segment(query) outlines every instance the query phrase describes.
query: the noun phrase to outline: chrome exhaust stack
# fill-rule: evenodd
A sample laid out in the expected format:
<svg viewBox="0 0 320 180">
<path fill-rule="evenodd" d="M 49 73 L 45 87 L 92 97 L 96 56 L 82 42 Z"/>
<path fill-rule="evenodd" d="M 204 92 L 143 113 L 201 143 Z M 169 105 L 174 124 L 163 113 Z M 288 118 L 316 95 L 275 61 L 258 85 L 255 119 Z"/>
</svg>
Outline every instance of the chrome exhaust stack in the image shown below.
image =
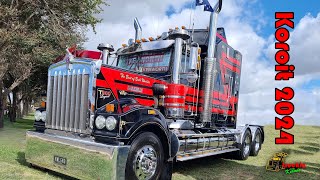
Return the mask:
<svg viewBox="0 0 320 180">
<path fill-rule="evenodd" d="M 114 51 L 114 49 L 112 45 L 108 44 L 100 43 L 97 48 L 98 50 L 102 51 L 102 64 L 108 64 L 108 61 L 109 53 Z"/>
<path fill-rule="evenodd" d="M 138 40 L 140 40 L 142 36 L 142 29 L 139 22 L 137 16 L 134 20 L 135 35 L 135 41 Z"/>
<path fill-rule="evenodd" d="M 212 101 L 213 97 L 212 93 L 214 88 L 214 82 L 213 82 L 216 72 L 216 63 L 215 52 L 216 40 L 217 26 L 218 14 L 220 13 L 222 6 L 222 0 L 218 0 L 220 1 L 215 5 L 214 10 L 211 14 L 210 18 L 209 35 L 209 40 L 207 54 L 207 58 L 206 56 L 204 67 L 205 67 L 204 72 L 204 81 L 203 85 L 204 95 L 203 100 L 204 98 L 203 111 L 200 120 L 203 122 L 211 122 L 212 110 Z"/>
</svg>

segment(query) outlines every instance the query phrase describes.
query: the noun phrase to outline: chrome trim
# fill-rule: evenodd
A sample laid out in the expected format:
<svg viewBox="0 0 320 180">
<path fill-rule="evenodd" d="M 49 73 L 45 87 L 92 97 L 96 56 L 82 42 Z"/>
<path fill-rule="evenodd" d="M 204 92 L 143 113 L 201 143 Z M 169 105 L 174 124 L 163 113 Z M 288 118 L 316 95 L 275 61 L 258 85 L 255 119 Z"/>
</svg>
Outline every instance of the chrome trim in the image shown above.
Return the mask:
<svg viewBox="0 0 320 180">
<path fill-rule="evenodd" d="M 160 40 L 162 41 L 158 41 L 144 42 L 138 45 L 134 46 L 132 46 L 118 50 L 119 52 L 116 53 L 119 55 L 124 55 L 131 54 L 139 52 L 154 50 L 157 50 L 166 49 L 170 47 L 174 44 L 175 41 L 173 40 Z"/>
<path fill-rule="evenodd" d="M 186 98 L 184 96 L 172 95 L 165 95 L 165 98 Z"/>
<path fill-rule="evenodd" d="M 211 13 L 210 19 L 209 32 L 209 40 L 207 53 L 207 57 L 205 60 L 205 64 L 204 77 L 203 88 L 204 94 L 203 111 L 201 115 L 200 121 L 205 122 L 211 122 L 212 110 L 212 100 L 213 96 L 212 93 L 214 89 L 214 80 L 216 68 L 216 64 L 215 51 L 216 43 L 217 23 L 219 11 L 215 10 L 215 11 Z"/>
<path fill-rule="evenodd" d="M 232 146 L 230 148 L 228 147 L 224 148 L 220 148 L 214 149 L 203 151 L 202 152 L 197 154 L 198 153 L 193 153 L 181 155 L 177 155 L 177 161 L 185 161 L 200 158 L 215 155 L 231 152 L 236 151 L 240 150 L 239 149 Z"/>
<path fill-rule="evenodd" d="M 144 146 L 137 151 L 135 157 L 133 164 L 133 168 L 135 172 L 136 177 L 140 180 L 150 179 L 155 173 L 156 172 L 157 164 L 157 153 L 153 147 L 149 145 L 145 145 L 147 146 Z"/>
<path fill-rule="evenodd" d="M 56 118 L 56 112 L 57 100 L 56 96 L 57 98 L 57 87 L 58 89 L 57 81 L 58 77 L 57 76 L 57 71 L 55 71 L 54 76 L 53 89 L 53 93 L 52 98 L 53 96 L 52 111 L 52 117 L 48 117 L 45 119 L 51 119 L 51 121 L 49 122 L 53 123 L 49 125 L 49 128 L 54 128 L 54 125 L 53 124 Z M 48 106 L 46 110 L 47 111 L 49 111 Z M 52 104 L 49 102 L 47 102 L 47 104 Z M 47 122 L 46 124 L 48 124 Z"/>
<path fill-rule="evenodd" d="M 61 107 L 62 91 L 62 73 L 63 72 L 59 71 L 58 76 L 58 87 L 56 99 L 57 99 L 56 111 L 55 118 L 53 123 L 55 123 L 55 124 L 54 128 L 59 129 L 60 129 L 60 114 L 61 110 L 60 106 Z"/>
<path fill-rule="evenodd" d="M 67 121 L 67 119 L 65 119 L 66 103 L 66 94 L 67 78 L 66 74 L 64 71 L 62 78 L 62 97 L 61 95 L 62 99 L 61 109 L 60 120 L 60 130 L 64 130 L 65 121 Z"/>
<path fill-rule="evenodd" d="M 165 106 L 171 106 L 180 107 L 184 109 L 185 104 L 181 103 L 164 103 Z M 182 106 L 184 107 L 181 107 Z"/>
<path fill-rule="evenodd" d="M 261 133 L 258 133 L 256 137 L 255 138 L 255 147 L 254 145 L 255 151 L 261 150 L 260 149 L 260 145 L 261 137 Z"/>
<path fill-rule="evenodd" d="M 80 179 L 100 179 L 123 180 L 125 179 L 125 170 L 126 162 L 130 146 L 113 146 L 95 142 L 89 138 L 80 138 L 59 136 L 54 134 L 40 133 L 31 131 L 27 131 L 26 136 L 27 141 L 25 159 L 26 157 L 27 162 L 40 167 L 48 169 Z M 55 155 L 67 159 L 66 165 L 62 165 L 56 164 L 53 159 Z M 100 166 L 96 166 L 98 162 Z"/>
<path fill-rule="evenodd" d="M 244 145 L 243 156 L 247 156 L 250 152 L 251 141 L 250 136 L 247 136 L 244 142 Z"/>
<path fill-rule="evenodd" d="M 176 118 L 178 118 L 184 115 L 184 108 L 166 108 L 165 111 L 165 115 L 166 113 L 167 117 Z M 172 103 L 168 103 L 166 104 L 170 104 Z M 180 106 L 182 106 L 181 104 Z"/>
<path fill-rule="evenodd" d="M 174 56 L 174 60 L 172 72 L 172 83 L 177 84 L 179 84 L 180 80 L 180 74 L 182 51 L 182 42 L 183 42 L 182 38 L 176 38 L 175 41 L 175 45 L 174 50 L 175 48 Z"/>
<path fill-rule="evenodd" d="M 134 17 L 134 21 L 135 35 L 135 40 L 140 40 L 142 35 L 142 29 L 139 22 L 137 16 L 135 19 Z"/>
<path fill-rule="evenodd" d="M 48 81 L 47 94 L 47 101 L 52 102 L 53 96 L 52 97 L 53 87 L 51 83 L 53 81 L 54 77 L 50 76 L 52 77 L 48 77 Z M 52 117 L 52 106 L 51 102 L 49 105 L 47 102 L 47 107 L 46 111 L 47 113 L 46 122 L 50 124 L 51 124 L 52 120 L 53 119 L 47 117 Z M 50 70 L 49 73 L 50 75 Z"/>
</svg>

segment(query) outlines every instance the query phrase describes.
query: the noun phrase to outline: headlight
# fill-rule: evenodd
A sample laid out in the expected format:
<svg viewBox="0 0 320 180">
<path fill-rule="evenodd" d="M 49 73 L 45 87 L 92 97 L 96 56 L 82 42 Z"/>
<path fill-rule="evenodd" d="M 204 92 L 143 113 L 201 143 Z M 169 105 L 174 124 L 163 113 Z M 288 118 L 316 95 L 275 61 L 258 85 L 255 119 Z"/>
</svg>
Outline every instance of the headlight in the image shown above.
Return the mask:
<svg viewBox="0 0 320 180">
<path fill-rule="evenodd" d="M 117 121 L 113 116 L 109 116 L 106 120 L 106 128 L 110 131 L 114 130 L 116 126 Z"/>
<path fill-rule="evenodd" d="M 43 111 L 41 114 L 41 119 L 44 123 L 46 120 L 46 111 Z"/>
<path fill-rule="evenodd" d="M 42 120 L 41 119 L 41 114 L 43 114 L 39 111 L 36 111 L 34 117 L 35 115 L 35 120 L 38 121 Z"/>
<path fill-rule="evenodd" d="M 98 129 L 101 129 L 105 127 L 106 125 L 106 119 L 102 116 L 98 116 L 95 121 L 95 124 Z"/>
</svg>

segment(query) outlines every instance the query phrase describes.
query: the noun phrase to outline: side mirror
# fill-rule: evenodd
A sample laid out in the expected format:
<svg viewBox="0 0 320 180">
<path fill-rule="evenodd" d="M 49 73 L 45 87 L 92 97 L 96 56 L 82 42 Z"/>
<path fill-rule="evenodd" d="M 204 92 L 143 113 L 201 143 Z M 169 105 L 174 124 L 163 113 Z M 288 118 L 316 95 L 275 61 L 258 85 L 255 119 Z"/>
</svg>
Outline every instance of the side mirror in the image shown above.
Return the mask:
<svg viewBox="0 0 320 180">
<path fill-rule="evenodd" d="M 189 71 L 193 71 L 197 70 L 198 53 L 198 48 L 199 48 L 197 43 L 193 43 L 191 44 L 190 53 L 189 60 L 188 69 Z"/>
</svg>

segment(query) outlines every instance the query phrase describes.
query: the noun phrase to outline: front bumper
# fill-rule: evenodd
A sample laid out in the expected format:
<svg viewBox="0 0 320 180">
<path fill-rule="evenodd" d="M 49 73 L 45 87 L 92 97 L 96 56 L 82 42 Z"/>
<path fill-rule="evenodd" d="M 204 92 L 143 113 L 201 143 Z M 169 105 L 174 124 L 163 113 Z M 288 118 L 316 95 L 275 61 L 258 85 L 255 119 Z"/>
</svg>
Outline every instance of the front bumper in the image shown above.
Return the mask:
<svg viewBox="0 0 320 180">
<path fill-rule="evenodd" d="M 125 171 L 126 161 L 130 146 L 114 146 L 95 142 L 89 138 L 84 139 L 82 138 L 73 138 L 61 136 L 53 134 L 44 133 L 40 133 L 33 131 L 27 131 L 26 137 L 27 141 L 26 152 L 25 157 L 28 162 L 34 165 L 61 173 L 70 176 L 81 179 L 121 180 L 125 178 Z"/>
</svg>

